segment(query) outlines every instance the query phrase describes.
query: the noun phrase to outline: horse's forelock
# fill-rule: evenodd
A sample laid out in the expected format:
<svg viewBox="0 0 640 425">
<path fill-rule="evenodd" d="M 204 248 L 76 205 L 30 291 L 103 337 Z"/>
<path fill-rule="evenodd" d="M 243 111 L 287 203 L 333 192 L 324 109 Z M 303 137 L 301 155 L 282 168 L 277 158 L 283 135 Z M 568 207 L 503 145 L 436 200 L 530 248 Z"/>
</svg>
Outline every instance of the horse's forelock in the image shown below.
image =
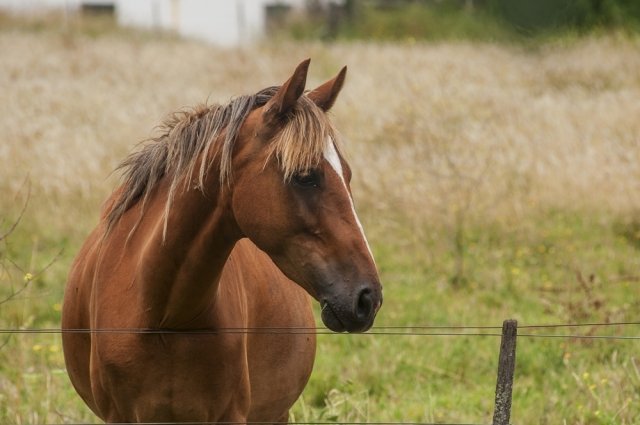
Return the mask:
<svg viewBox="0 0 640 425">
<path fill-rule="evenodd" d="M 299 100 L 290 117 L 280 132 L 274 138 L 270 146 L 270 157 L 275 156 L 283 171 L 285 181 L 289 180 L 295 173 L 306 171 L 317 167 L 323 157 L 327 140 L 331 140 L 339 150 L 338 136 L 337 132 L 325 113 L 306 96 L 302 96 Z"/>
</svg>

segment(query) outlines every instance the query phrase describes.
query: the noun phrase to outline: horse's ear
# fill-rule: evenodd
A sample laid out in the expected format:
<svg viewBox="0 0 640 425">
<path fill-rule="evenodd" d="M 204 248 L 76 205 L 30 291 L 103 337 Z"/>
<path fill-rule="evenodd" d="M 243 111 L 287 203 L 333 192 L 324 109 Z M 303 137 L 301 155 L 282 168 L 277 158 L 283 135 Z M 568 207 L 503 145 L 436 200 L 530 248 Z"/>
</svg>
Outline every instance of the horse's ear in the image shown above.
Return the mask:
<svg viewBox="0 0 640 425">
<path fill-rule="evenodd" d="M 296 103 L 299 97 L 303 94 L 305 86 L 308 69 L 310 63 L 310 59 L 306 59 L 297 66 L 292 76 L 280 87 L 276 93 L 267 103 L 264 108 L 264 120 L 268 123 L 278 120 L 290 110 Z"/>
<path fill-rule="evenodd" d="M 326 82 L 310 92 L 306 94 L 314 103 L 324 111 L 328 111 L 333 105 L 344 83 L 346 76 L 347 68 L 345 65 L 341 70 L 336 77 Z"/>
</svg>

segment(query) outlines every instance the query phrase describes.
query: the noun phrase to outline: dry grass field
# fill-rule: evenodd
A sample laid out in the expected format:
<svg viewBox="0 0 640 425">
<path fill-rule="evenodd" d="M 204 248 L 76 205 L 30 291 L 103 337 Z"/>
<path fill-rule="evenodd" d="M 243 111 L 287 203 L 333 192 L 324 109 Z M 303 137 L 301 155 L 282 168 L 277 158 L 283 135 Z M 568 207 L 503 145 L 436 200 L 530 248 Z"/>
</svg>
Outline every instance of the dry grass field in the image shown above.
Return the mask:
<svg viewBox="0 0 640 425">
<path fill-rule="evenodd" d="M 135 144 L 154 134 L 154 127 L 171 111 L 203 102 L 220 102 L 282 82 L 301 59 L 311 57 L 309 87 L 332 77 L 345 63 L 350 68 L 346 85 L 332 115 L 344 138 L 348 157 L 354 172 L 353 193 L 385 283 L 385 302 L 378 325 L 425 324 L 499 325 L 510 316 L 524 323 L 639 321 L 640 317 L 640 39 L 620 36 L 563 40 L 532 48 L 464 42 L 431 44 L 313 43 L 277 42 L 239 49 L 224 50 L 159 34 L 136 33 L 88 23 L 18 22 L 2 17 L 0 33 L 0 235 L 17 217 L 31 187 L 27 209 L 18 227 L 0 246 L 0 300 L 12 294 L 55 257 L 55 263 L 12 300 L 0 304 L 0 327 L 57 327 L 66 271 L 81 242 L 97 220 L 100 204 L 119 181 L 111 172 Z M 296 421 L 405 421 L 486 423 L 490 421 L 498 340 L 490 338 L 438 338 L 326 335 L 320 339 L 316 370 L 305 394 L 292 413 Z M 559 338 L 520 341 L 512 420 L 516 423 L 640 424 L 640 341 L 585 341 Z M 57 335 L 15 335 L 0 339 L 0 423 L 33 424 L 96 421 L 74 393 L 66 377 Z M 640 327 L 593 327 L 574 331 L 640 336 Z"/>
<path fill-rule="evenodd" d="M 513 48 L 471 44 L 406 45 L 342 44 L 335 45 L 282 43 L 231 51 L 160 37 L 108 33 L 92 37 L 68 31 L 3 31 L 2 36 L 2 146 L 1 167 L 3 191 L 16 192 L 27 175 L 44 203 L 39 209 L 49 217 L 52 206 L 69 199 L 92 208 L 113 188 L 114 181 L 104 178 L 136 143 L 148 137 L 161 119 L 174 110 L 206 101 L 217 102 L 279 82 L 299 58 L 312 57 L 311 85 L 326 79 L 344 64 L 349 66 L 349 83 L 333 114 L 344 136 L 356 173 L 355 187 L 361 202 L 381 212 L 403 209 L 416 224 L 449 215 L 462 207 L 485 218 L 529 214 L 549 207 L 627 212 L 635 210 L 640 202 L 638 136 L 640 132 L 639 112 L 640 60 L 638 40 L 610 38 L 585 40 L 543 47 L 532 53 Z M 62 210 L 55 219 L 77 227 L 79 217 Z M 81 221 L 91 220 L 82 210 Z"/>
</svg>

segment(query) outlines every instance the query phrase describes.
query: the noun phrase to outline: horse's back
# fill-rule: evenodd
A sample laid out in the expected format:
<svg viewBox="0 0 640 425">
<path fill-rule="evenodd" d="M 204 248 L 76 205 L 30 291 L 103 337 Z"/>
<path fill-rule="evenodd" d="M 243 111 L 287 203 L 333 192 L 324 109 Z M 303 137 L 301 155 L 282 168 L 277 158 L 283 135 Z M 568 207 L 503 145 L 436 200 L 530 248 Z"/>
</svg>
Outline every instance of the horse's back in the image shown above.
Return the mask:
<svg viewBox="0 0 640 425">
<path fill-rule="evenodd" d="M 247 336 L 247 355 L 251 388 L 251 410 L 248 421 L 281 420 L 303 390 L 311 373 L 315 356 L 315 336 L 312 329 L 315 325 L 309 296 L 302 288 L 285 277 L 266 254 L 261 251 L 249 240 L 243 239 L 237 243 L 224 269 L 219 290 L 241 284 L 247 300 L 247 326 L 250 330 Z"/>
</svg>

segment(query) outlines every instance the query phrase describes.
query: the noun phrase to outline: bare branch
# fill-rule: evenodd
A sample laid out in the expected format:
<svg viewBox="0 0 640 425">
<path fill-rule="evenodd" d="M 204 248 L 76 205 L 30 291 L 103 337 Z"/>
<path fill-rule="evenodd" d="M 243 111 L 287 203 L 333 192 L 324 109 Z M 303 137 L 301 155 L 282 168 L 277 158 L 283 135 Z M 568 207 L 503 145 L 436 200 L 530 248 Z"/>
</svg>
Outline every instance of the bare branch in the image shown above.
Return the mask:
<svg viewBox="0 0 640 425">
<path fill-rule="evenodd" d="M 12 259 L 5 256 L 0 260 L 0 271 L 8 276 L 12 276 L 12 270 L 18 270 L 23 276 L 21 284 L 17 290 L 12 287 L 10 292 L 5 298 L 0 300 L 0 306 L 13 300 L 25 291 L 26 291 L 32 281 L 51 267 L 60 257 L 63 251 L 62 248 L 52 259 L 52 260 L 41 269 L 34 273 L 26 271 Z M 24 184 L 27 188 L 26 198 L 17 218 L 5 232 L 0 237 L 0 242 L 4 243 L 4 247 L 8 246 L 7 239 L 15 230 L 24 216 L 31 197 L 31 183 L 27 177 Z M 0 345 L 1 348 L 8 343 L 8 339 Z"/>
<path fill-rule="evenodd" d="M 29 284 L 35 279 L 42 274 L 47 270 L 59 259 L 63 252 L 62 248 L 44 267 L 37 272 L 32 274 L 33 273 L 26 272 L 17 264 L 11 259 L 7 259 L 12 265 L 24 275 L 24 279 L 23 283 L 19 289 L 11 292 L 7 297 L 0 301 L 0 306 L 14 299 L 28 288 Z"/>
<path fill-rule="evenodd" d="M 0 241 L 2 241 L 11 234 L 13 233 L 22 219 L 26 211 L 31 195 L 31 182 L 27 179 L 25 183 L 27 187 L 27 193 L 25 201 L 19 214 L 16 220 L 12 224 L 9 228 L 4 234 L 0 235 Z"/>
</svg>

